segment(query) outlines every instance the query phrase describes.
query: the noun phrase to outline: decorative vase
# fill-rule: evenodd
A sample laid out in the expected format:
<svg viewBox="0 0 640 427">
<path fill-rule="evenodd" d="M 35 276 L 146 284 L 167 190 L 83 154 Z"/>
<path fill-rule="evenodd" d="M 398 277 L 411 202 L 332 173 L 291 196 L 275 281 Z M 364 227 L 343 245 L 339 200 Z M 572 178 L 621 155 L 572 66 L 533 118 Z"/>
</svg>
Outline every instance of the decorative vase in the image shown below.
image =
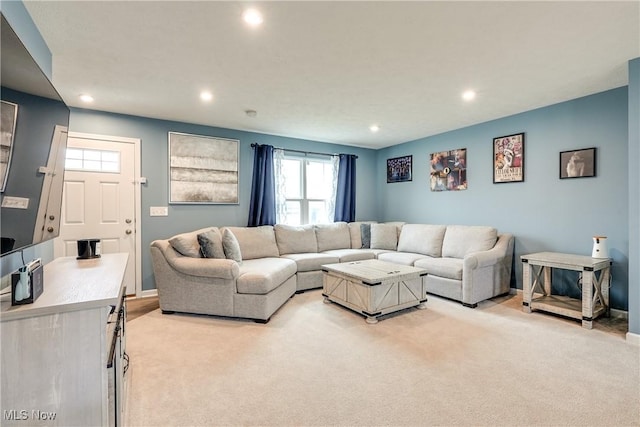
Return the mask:
<svg viewBox="0 0 640 427">
<path fill-rule="evenodd" d="M 593 241 L 592 258 L 609 258 L 607 246 L 606 242 L 607 236 L 593 236 Z"/>
</svg>

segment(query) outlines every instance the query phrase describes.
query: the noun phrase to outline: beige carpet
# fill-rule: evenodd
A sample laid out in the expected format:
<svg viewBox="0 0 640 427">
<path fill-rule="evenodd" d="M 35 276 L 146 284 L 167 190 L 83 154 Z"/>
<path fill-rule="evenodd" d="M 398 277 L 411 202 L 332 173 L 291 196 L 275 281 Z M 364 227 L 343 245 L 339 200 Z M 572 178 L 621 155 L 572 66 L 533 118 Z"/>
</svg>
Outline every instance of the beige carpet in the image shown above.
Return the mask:
<svg viewBox="0 0 640 427">
<path fill-rule="evenodd" d="M 622 335 L 599 329 L 584 330 L 579 323 L 539 313 L 523 314 L 519 295 L 482 303 L 475 310 L 432 296 L 425 310 L 410 309 L 370 326 L 359 316 L 334 304 L 324 304 L 320 290 L 296 295 L 264 325 L 251 322 L 194 315 L 162 315 L 159 309 L 127 323 L 127 351 L 131 358 L 127 415 L 128 426 L 208 426 L 219 425 L 322 426 L 337 425 L 360 426 L 443 425 L 504 426 L 523 425 L 623 426 L 640 425 L 640 348 L 626 343 Z"/>
</svg>

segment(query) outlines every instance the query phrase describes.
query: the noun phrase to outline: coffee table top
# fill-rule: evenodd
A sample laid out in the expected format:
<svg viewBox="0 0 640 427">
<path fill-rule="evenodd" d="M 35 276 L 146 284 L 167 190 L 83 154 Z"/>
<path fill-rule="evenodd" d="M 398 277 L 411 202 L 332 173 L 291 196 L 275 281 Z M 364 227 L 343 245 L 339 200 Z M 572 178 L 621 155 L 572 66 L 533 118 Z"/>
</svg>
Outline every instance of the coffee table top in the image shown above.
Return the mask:
<svg viewBox="0 0 640 427">
<path fill-rule="evenodd" d="M 377 284 L 391 279 L 395 280 L 415 278 L 427 274 L 426 270 L 420 268 L 398 264 L 376 260 L 366 260 L 360 261 L 322 265 L 323 271 L 338 273 L 354 278 L 368 284 Z"/>
</svg>

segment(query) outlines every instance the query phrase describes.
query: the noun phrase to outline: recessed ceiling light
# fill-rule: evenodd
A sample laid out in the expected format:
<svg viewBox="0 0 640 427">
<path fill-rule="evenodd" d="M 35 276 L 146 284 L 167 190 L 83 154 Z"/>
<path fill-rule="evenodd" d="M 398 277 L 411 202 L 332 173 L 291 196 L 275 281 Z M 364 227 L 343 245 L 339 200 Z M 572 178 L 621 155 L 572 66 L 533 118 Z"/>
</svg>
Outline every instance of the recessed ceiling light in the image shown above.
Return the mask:
<svg viewBox="0 0 640 427">
<path fill-rule="evenodd" d="M 86 103 L 90 103 L 94 101 L 94 98 L 90 95 L 86 94 L 82 94 L 81 96 L 80 94 L 80 100 Z"/>
<path fill-rule="evenodd" d="M 467 90 L 462 94 L 462 98 L 466 101 L 470 101 L 474 99 L 476 96 L 476 92 L 472 90 Z"/>
<path fill-rule="evenodd" d="M 371 125 L 370 128 L 369 128 L 371 132 L 375 133 L 379 131 L 380 129 L 380 127 L 378 125 L 374 124 L 375 125 Z"/>
<path fill-rule="evenodd" d="M 204 91 L 200 93 L 200 97 L 202 101 L 208 102 L 212 100 L 213 98 L 212 92 Z"/>
<path fill-rule="evenodd" d="M 263 21 L 263 17 L 262 15 L 258 10 L 254 9 L 246 9 L 242 16 L 244 21 L 251 26 L 255 27 L 260 25 Z"/>
</svg>

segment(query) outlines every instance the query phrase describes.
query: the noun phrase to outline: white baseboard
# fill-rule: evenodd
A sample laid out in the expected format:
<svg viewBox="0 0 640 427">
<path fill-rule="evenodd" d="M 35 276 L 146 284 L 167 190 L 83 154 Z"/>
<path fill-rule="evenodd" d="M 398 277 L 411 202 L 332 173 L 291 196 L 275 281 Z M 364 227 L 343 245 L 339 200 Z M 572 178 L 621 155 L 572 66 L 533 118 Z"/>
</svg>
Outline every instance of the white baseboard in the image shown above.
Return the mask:
<svg viewBox="0 0 640 427">
<path fill-rule="evenodd" d="M 626 342 L 633 345 L 640 346 L 640 334 L 636 334 L 631 332 L 627 332 L 626 335 Z"/>
</svg>

